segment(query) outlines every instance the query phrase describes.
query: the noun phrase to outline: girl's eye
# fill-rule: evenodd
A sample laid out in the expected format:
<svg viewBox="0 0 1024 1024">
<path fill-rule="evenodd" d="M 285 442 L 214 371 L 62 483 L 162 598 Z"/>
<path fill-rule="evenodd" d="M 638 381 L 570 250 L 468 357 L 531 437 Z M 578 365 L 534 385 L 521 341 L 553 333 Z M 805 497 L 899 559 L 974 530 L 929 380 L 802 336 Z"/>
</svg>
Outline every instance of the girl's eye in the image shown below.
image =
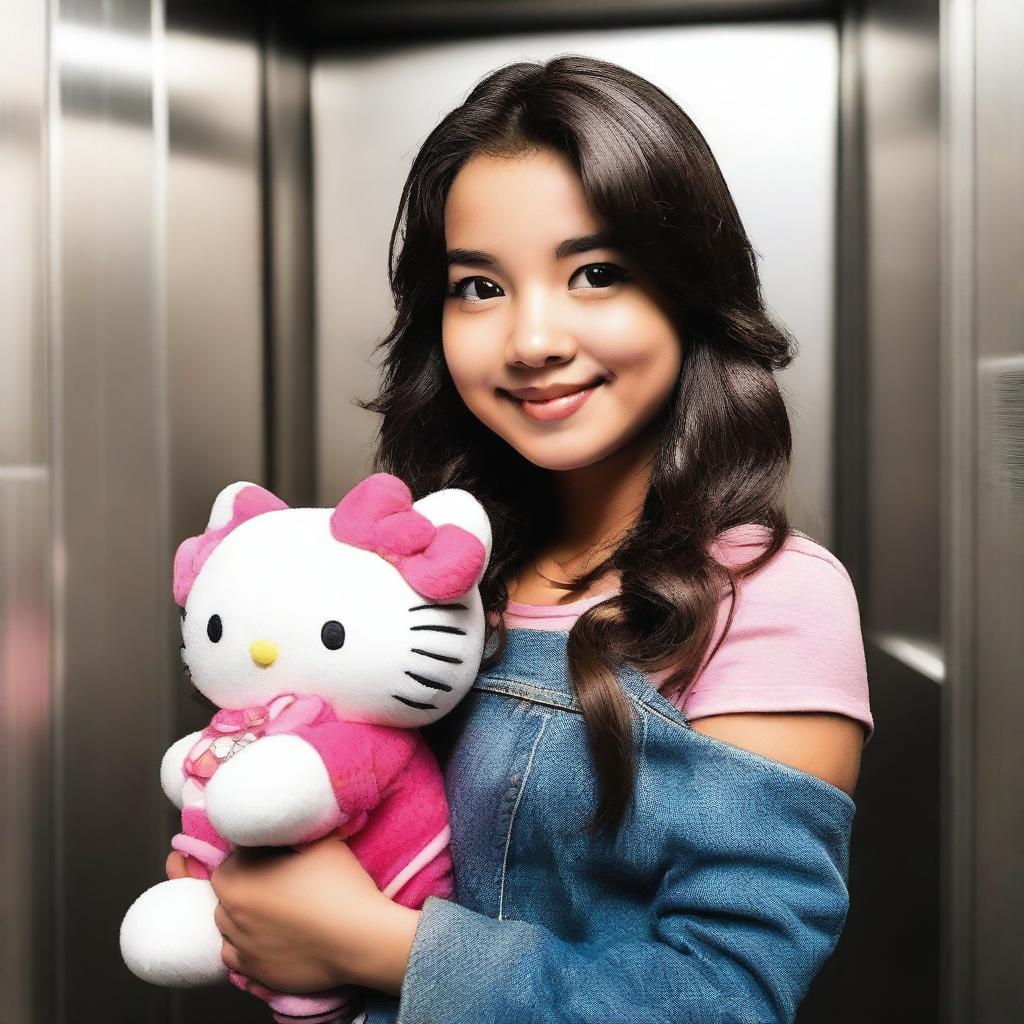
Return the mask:
<svg viewBox="0 0 1024 1024">
<path fill-rule="evenodd" d="M 458 298 L 473 302 L 477 302 L 496 297 L 494 292 L 495 288 L 499 294 L 503 294 L 499 286 L 485 277 L 471 276 L 462 279 L 454 284 L 448 293 L 449 297 Z M 478 293 L 475 299 L 462 293 L 463 286 L 480 281 L 483 287 L 483 295 Z"/>
<path fill-rule="evenodd" d="M 345 631 L 343 625 L 339 622 L 335 620 L 331 620 L 324 623 L 321 632 L 321 639 L 324 646 L 329 650 L 338 650 L 343 646 L 345 638 Z"/>
<path fill-rule="evenodd" d="M 610 263 L 594 263 L 581 268 L 572 276 L 571 281 L 581 274 L 585 274 L 585 278 L 591 284 L 588 288 L 570 290 L 586 290 L 606 288 L 615 283 L 628 280 L 630 275 L 623 267 Z"/>
<path fill-rule="evenodd" d="M 606 288 L 618 282 L 629 280 L 630 274 L 623 268 L 613 263 L 594 263 L 582 267 L 573 274 L 570 282 L 581 274 L 585 274 L 585 279 L 589 282 L 588 286 L 569 290 L 589 290 Z M 482 276 L 472 276 L 461 279 L 453 285 L 447 295 L 453 298 L 460 298 L 473 304 L 504 294 L 499 285 Z M 463 288 L 468 285 L 473 285 L 477 291 L 475 297 L 464 293 Z"/>
<path fill-rule="evenodd" d="M 216 643 L 222 638 L 223 632 L 222 620 L 218 614 L 213 614 L 208 621 L 207 626 L 207 635 L 211 642 Z"/>
</svg>

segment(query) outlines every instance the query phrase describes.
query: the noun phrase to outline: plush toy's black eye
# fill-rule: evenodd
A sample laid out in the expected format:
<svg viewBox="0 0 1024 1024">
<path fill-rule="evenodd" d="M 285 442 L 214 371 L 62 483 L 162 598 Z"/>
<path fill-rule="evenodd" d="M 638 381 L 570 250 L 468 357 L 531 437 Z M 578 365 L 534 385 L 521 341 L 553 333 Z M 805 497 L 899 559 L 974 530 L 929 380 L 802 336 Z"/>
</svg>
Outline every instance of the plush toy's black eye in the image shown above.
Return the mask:
<svg viewBox="0 0 1024 1024">
<path fill-rule="evenodd" d="M 219 615 L 215 614 L 210 617 L 207 626 L 207 634 L 209 638 L 213 643 L 217 643 L 222 638 L 223 632 L 223 628 L 221 619 Z"/>
<path fill-rule="evenodd" d="M 323 625 L 321 632 L 321 638 L 325 647 L 330 650 L 337 650 L 341 648 L 344 643 L 345 636 L 345 632 L 344 628 L 340 622 L 334 620 L 330 620 Z"/>
</svg>

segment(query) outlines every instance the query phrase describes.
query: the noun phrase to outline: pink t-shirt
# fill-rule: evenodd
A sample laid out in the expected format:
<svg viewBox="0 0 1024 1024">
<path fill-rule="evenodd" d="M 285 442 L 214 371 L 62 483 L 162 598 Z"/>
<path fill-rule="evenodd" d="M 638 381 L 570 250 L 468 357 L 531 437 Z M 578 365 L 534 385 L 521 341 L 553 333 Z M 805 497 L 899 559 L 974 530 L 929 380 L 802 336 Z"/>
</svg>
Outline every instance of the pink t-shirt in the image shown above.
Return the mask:
<svg viewBox="0 0 1024 1024">
<path fill-rule="evenodd" d="M 728 617 L 730 598 L 728 591 L 720 603 L 715 633 L 701 669 L 684 695 L 673 700 L 690 719 L 725 713 L 818 711 L 841 713 L 864 724 L 868 742 L 873 732 L 863 640 L 856 594 L 844 566 L 831 552 L 804 534 L 795 531 L 766 566 L 738 582 L 734 616 L 727 636 L 712 655 Z M 575 602 L 550 607 L 509 602 L 505 617 L 506 627 L 567 632 L 581 613 L 618 591 L 609 590 Z M 731 566 L 750 561 L 766 543 L 767 529 L 750 523 L 724 532 L 716 543 L 716 557 Z M 668 669 L 649 675 L 656 687 L 670 674 Z"/>
</svg>

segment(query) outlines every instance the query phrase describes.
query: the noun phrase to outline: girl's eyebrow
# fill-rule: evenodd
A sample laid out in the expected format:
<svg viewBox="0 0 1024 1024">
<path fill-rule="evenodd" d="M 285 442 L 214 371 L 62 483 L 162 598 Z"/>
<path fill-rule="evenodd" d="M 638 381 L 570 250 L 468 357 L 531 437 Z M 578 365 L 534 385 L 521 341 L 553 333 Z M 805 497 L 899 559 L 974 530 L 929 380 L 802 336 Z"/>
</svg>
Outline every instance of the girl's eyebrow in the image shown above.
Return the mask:
<svg viewBox="0 0 1024 1024">
<path fill-rule="evenodd" d="M 554 257 L 559 260 L 567 257 L 602 248 L 618 248 L 614 235 L 606 230 L 579 237 L 567 239 L 558 244 L 553 253 Z M 446 258 L 448 267 L 454 264 L 466 265 L 499 270 L 500 264 L 496 257 L 484 251 L 459 248 L 447 250 Z"/>
</svg>

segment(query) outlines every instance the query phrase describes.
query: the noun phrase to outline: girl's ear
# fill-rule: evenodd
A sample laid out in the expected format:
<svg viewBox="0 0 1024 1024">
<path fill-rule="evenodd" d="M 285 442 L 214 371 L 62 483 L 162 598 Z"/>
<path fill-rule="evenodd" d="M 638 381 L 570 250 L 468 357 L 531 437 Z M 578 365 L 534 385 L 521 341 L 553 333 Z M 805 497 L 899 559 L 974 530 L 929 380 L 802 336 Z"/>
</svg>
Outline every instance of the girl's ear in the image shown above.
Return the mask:
<svg viewBox="0 0 1024 1024">
<path fill-rule="evenodd" d="M 413 504 L 413 508 L 426 517 L 437 527 L 447 523 L 456 525 L 472 534 L 480 540 L 485 550 L 485 558 L 476 582 L 482 578 L 490 558 L 492 547 L 492 531 L 490 521 L 481 503 L 466 490 L 457 488 L 448 488 L 428 494 Z"/>
<path fill-rule="evenodd" d="M 174 558 L 173 583 L 174 599 L 179 606 L 184 607 L 193 584 L 204 563 L 223 538 L 238 526 L 260 514 L 289 508 L 285 502 L 261 486 L 245 481 L 238 481 L 227 486 L 218 494 L 213 504 L 206 529 L 202 535 L 188 538 L 179 545 Z"/>
</svg>

